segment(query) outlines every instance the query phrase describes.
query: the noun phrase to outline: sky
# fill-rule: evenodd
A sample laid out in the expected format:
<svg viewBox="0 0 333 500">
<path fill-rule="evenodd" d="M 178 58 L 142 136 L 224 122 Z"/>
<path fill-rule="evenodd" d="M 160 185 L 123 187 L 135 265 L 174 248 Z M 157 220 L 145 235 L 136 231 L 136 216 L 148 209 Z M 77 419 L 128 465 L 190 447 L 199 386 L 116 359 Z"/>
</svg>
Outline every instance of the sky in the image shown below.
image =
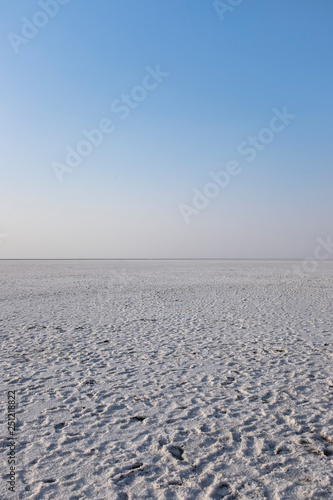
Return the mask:
<svg viewBox="0 0 333 500">
<path fill-rule="evenodd" d="M 274 2 L 259 0 L 194 1 L 190 0 L 120 0 L 20 0 L 0 3 L 1 58 L 0 105 L 1 180 L 0 185 L 0 259 L 63 258 L 312 258 L 318 238 L 328 239 L 333 233 L 332 216 L 333 210 L 332 127 L 333 105 L 333 3 L 329 0 L 281 0 Z"/>
</svg>

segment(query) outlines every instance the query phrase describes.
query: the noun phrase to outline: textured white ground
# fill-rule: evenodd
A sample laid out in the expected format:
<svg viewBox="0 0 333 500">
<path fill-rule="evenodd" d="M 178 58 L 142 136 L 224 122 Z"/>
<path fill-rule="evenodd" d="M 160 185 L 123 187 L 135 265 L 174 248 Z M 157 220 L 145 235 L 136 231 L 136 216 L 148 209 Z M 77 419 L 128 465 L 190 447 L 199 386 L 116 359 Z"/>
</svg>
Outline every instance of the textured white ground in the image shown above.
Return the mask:
<svg viewBox="0 0 333 500">
<path fill-rule="evenodd" d="M 317 272 L 303 277 L 290 274 L 292 262 L 216 261 L 122 261 L 2 262 L 0 266 L 1 303 L 1 409 L 5 412 L 6 390 L 16 390 L 18 395 L 18 458 L 17 498 L 32 499 L 212 499 L 333 499 L 333 377 L 332 364 L 333 342 L 333 262 L 321 263 Z M 6 450 L 1 447 L 3 463 L 0 499 L 16 498 L 6 488 Z M 6 444 L 7 428 L 2 425 L 1 442 Z"/>
</svg>

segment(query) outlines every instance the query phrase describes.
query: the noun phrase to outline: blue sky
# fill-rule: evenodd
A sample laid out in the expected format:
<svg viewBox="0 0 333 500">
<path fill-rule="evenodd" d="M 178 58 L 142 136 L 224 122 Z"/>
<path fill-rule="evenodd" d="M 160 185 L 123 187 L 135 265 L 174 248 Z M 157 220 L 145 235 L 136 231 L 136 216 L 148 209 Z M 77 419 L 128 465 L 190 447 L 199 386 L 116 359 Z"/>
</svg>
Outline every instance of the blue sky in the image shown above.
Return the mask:
<svg viewBox="0 0 333 500">
<path fill-rule="evenodd" d="M 0 258 L 122 258 L 139 257 L 304 258 L 312 255 L 317 237 L 332 234 L 333 184 L 331 143 L 333 106 L 332 87 L 333 4 L 329 1 L 283 0 L 276 2 L 245 0 L 227 12 L 221 21 L 212 1 L 148 0 L 144 2 L 98 0 L 42 1 L 2 2 L 0 19 L 2 72 L 0 81 L 1 131 L 0 236 Z M 66 147 L 74 148 L 85 138 L 81 131 L 96 129 L 104 118 L 111 120 L 114 128 L 74 169 L 57 176 L 53 167 L 55 162 L 66 166 Z M 251 163 L 238 151 L 239 145 L 268 127 L 275 110 L 284 109 L 296 117 L 259 150 Z M 200 210 L 193 205 L 194 190 L 204 191 L 211 171 L 224 171 L 229 161 L 238 161 L 242 171 Z M 123 120 L 111 108 L 113 102 L 132 92 L 139 96 L 148 67 L 155 71 L 158 65 L 165 75 L 153 90 L 147 90 Z M 27 21 L 34 34 L 28 40 L 27 35 Z"/>
</svg>

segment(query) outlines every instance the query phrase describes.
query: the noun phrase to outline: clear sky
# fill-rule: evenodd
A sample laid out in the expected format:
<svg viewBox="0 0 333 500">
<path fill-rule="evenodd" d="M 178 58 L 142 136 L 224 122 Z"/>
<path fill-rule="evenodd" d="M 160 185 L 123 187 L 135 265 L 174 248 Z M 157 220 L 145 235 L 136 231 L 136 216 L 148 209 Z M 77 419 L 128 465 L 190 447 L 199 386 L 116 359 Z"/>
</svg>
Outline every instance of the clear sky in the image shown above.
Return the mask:
<svg viewBox="0 0 333 500">
<path fill-rule="evenodd" d="M 241 1 L 147 0 L 140 2 L 133 0 L 28 0 L 2 1 L 0 21 L 1 39 L 0 117 L 1 167 L 0 198 L 0 258 L 196 258 L 303 258 L 312 256 L 318 238 L 333 235 L 333 183 L 332 154 L 333 78 L 332 60 L 333 38 L 333 3 L 329 0 L 245 0 Z"/>
</svg>

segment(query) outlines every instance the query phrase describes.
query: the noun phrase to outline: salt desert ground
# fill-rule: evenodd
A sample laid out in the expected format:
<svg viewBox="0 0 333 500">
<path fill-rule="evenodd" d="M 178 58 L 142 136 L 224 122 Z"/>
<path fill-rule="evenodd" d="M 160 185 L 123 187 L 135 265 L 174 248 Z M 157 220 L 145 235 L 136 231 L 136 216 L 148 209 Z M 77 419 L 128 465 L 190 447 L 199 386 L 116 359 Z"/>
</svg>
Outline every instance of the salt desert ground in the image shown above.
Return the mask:
<svg viewBox="0 0 333 500">
<path fill-rule="evenodd" d="M 17 417 L 17 469 L 15 494 L 7 490 L 7 425 L 2 425 L 2 477 L 0 498 L 80 500 L 131 499 L 333 499 L 333 373 L 332 369 L 333 337 L 333 262 L 321 262 L 316 272 L 299 275 L 291 271 L 296 263 L 285 261 L 4 261 L 0 262 L 1 288 L 1 337 L 2 423 L 6 422 L 6 391 L 16 391 Z"/>
</svg>

